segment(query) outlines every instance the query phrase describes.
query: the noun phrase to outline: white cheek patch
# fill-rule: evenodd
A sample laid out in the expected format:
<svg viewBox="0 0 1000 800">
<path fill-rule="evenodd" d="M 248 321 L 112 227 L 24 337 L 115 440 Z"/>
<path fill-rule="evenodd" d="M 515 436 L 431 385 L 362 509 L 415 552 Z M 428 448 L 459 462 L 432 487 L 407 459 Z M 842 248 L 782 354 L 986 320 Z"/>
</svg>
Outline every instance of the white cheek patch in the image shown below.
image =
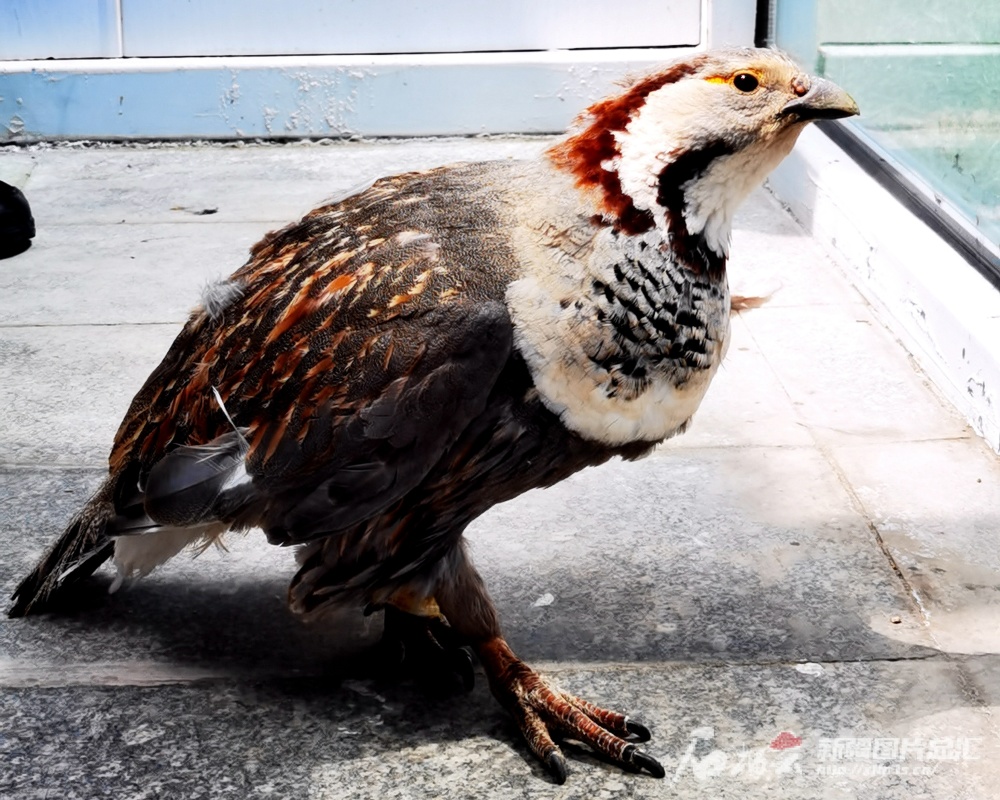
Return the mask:
<svg viewBox="0 0 1000 800">
<path fill-rule="evenodd" d="M 702 81 L 687 80 L 667 85 L 649 94 L 646 101 L 623 131 L 614 133 L 620 152 L 614 163 L 623 192 L 631 198 L 636 208 L 651 212 L 658 227 L 665 235 L 667 229 L 664 209 L 657 203 L 659 175 L 678 153 L 700 139 L 702 132 L 690 126 L 689 121 L 699 119 L 698 109 L 706 106 L 705 87 Z"/>
</svg>

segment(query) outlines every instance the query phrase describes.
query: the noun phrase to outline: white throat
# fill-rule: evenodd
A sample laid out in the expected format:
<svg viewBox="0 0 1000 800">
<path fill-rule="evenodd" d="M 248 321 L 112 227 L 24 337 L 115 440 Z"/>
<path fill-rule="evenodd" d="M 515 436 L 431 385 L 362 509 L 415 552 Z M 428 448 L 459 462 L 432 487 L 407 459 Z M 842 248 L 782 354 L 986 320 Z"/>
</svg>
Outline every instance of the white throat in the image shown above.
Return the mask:
<svg viewBox="0 0 1000 800">
<path fill-rule="evenodd" d="M 702 175 L 688 183 L 684 188 L 685 203 L 684 218 L 688 232 L 693 235 L 701 234 L 707 246 L 720 255 L 728 257 L 730 246 L 732 223 L 736 210 L 759 183 L 755 178 L 753 167 L 745 151 L 718 158 Z"/>
<path fill-rule="evenodd" d="M 684 216 L 688 232 L 694 235 L 701 234 L 708 247 L 720 255 L 728 257 L 733 219 L 737 210 L 753 190 L 761 186 L 765 178 L 787 154 L 796 139 L 787 136 L 787 148 L 782 146 L 784 142 L 760 142 L 731 154 L 718 157 L 701 175 L 690 181 L 683 189 L 686 202 Z"/>
</svg>

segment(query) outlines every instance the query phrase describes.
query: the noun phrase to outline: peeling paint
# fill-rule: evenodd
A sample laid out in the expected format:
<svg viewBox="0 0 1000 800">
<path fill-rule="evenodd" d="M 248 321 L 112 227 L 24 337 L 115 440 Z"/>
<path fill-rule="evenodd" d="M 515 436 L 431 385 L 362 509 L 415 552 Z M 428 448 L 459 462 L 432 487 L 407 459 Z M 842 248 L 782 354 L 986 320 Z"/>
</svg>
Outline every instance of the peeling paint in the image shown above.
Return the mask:
<svg viewBox="0 0 1000 800">
<path fill-rule="evenodd" d="M 273 123 L 278 115 L 278 111 L 268 106 L 264 106 L 262 112 L 265 129 L 269 136 L 274 134 Z"/>
<path fill-rule="evenodd" d="M 970 398 L 976 401 L 979 406 L 985 405 L 987 411 L 992 417 L 992 413 L 997 407 L 995 400 L 995 392 L 991 390 L 986 379 L 977 375 L 978 376 L 969 377 L 966 384 L 966 390 Z M 978 418 L 978 426 L 975 426 L 978 434 L 986 436 L 988 432 L 982 426 L 983 418 L 981 414 Z"/>
<path fill-rule="evenodd" d="M 240 98 L 240 87 L 235 74 L 233 73 L 230 87 L 224 94 L 224 101 L 230 105 L 235 105 Z"/>
</svg>

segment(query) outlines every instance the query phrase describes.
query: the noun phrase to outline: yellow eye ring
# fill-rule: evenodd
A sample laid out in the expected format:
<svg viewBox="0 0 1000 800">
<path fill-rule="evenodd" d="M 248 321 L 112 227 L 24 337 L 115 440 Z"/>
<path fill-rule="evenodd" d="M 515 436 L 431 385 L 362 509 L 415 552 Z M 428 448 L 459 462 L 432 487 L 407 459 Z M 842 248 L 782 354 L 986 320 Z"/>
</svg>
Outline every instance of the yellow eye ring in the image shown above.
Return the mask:
<svg viewBox="0 0 1000 800">
<path fill-rule="evenodd" d="M 744 93 L 750 93 L 757 89 L 759 85 L 759 80 L 754 74 L 747 72 L 736 73 L 732 80 L 733 86 L 738 90 Z"/>
</svg>

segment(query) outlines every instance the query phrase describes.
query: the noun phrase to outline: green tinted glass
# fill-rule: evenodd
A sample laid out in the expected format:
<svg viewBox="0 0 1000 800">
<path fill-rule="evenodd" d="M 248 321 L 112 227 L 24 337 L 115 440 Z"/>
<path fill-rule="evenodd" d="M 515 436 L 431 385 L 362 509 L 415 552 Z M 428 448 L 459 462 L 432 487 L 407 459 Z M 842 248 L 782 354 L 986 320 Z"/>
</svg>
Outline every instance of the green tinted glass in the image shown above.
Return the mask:
<svg viewBox="0 0 1000 800">
<path fill-rule="evenodd" d="M 850 123 L 858 126 L 894 158 L 914 172 L 996 245 L 1000 245 L 1000 1 L 986 0 L 777 0 L 774 11 L 775 43 L 806 66 L 840 83 L 857 100 L 863 115 Z"/>
</svg>

